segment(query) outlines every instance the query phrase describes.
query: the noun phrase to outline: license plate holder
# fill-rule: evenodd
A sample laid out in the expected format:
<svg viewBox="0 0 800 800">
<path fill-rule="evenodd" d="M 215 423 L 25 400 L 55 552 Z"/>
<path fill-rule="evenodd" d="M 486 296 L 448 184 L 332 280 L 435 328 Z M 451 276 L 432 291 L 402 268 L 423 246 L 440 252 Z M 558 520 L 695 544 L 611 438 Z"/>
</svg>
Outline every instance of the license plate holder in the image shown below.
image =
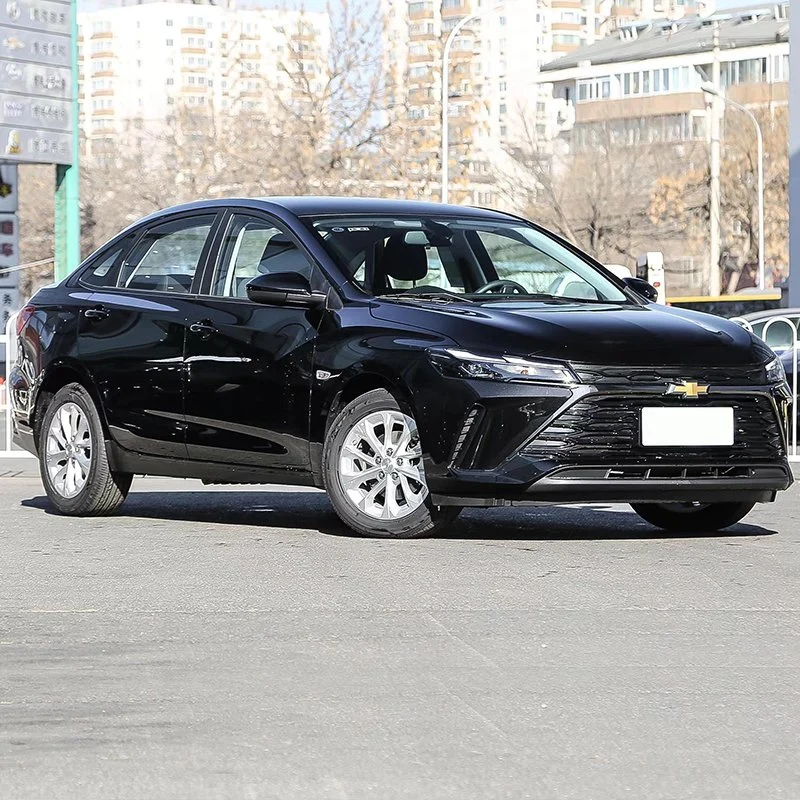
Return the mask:
<svg viewBox="0 0 800 800">
<path fill-rule="evenodd" d="M 682 448 L 731 447 L 735 440 L 735 430 L 734 409 L 730 407 L 642 407 L 640 420 L 641 442 L 642 447 L 671 447 Z"/>
</svg>

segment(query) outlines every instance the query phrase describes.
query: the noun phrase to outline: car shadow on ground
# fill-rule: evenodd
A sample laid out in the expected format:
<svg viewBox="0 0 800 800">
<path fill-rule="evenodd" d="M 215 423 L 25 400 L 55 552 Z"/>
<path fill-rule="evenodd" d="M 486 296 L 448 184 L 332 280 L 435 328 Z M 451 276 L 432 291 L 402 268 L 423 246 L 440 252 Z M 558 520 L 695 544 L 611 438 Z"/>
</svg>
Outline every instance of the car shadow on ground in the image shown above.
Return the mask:
<svg viewBox="0 0 800 800">
<path fill-rule="evenodd" d="M 132 491 L 116 516 L 132 519 L 168 520 L 318 531 L 326 535 L 350 537 L 354 535 L 336 516 L 326 495 L 318 491 L 293 491 L 245 492 L 209 490 L 172 492 L 158 491 Z M 465 510 L 449 528 L 438 534 L 436 538 L 454 540 L 584 540 L 604 539 L 618 540 L 686 538 L 771 536 L 778 531 L 744 522 L 722 532 L 696 532 L 689 534 L 671 534 L 650 526 L 631 511 L 608 505 L 549 507 L 521 507 Z M 21 501 L 23 506 L 56 513 L 46 497 L 40 496 Z"/>
</svg>

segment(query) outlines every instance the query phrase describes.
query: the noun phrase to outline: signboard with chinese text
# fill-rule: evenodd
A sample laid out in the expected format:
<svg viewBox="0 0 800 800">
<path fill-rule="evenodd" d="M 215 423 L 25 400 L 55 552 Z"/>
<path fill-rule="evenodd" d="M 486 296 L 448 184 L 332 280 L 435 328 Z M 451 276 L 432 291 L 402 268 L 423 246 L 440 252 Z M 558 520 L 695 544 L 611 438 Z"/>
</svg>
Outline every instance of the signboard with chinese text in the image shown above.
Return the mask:
<svg viewBox="0 0 800 800">
<path fill-rule="evenodd" d="M 0 288 L 0 329 L 4 332 L 9 319 L 13 314 L 21 308 L 21 303 L 20 292 L 16 289 L 4 289 Z"/>
<path fill-rule="evenodd" d="M 71 93 L 71 73 L 68 68 L 26 63 L 0 58 L 0 85 L 5 90 L 17 93 L 24 93 L 42 97 L 69 98 Z"/>
<path fill-rule="evenodd" d="M 19 279 L 19 271 L 15 269 L 8 272 L 9 268 L 15 268 L 20 264 L 19 251 L 19 236 L 17 215 L 12 213 L 0 214 L 0 289 L 17 288 Z"/>
<path fill-rule="evenodd" d="M 77 121 L 72 119 L 72 78 L 71 5 L 69 0 L 0 0 L 0 141 L 0 160 L 67 165 L 71 163 L 73 127 Z"/>
<path fill-rule="evenodd" d="M 0 213 L 4 213 L 15 212 L 18 208 L 18 167 L 14 164 L 4 163 L 0 162 Z"/>
</svg>

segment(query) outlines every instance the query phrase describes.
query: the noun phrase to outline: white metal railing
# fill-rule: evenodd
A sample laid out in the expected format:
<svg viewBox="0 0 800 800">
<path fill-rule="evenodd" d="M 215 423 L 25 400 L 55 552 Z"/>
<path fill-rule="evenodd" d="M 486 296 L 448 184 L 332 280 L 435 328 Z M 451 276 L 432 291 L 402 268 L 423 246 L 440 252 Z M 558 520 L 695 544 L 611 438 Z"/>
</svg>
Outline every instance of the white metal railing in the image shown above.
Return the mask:
<svg viewBox="0 0 800 800">
<path fill-rule="evenodd" d="M 16 339 L 13 329 L 17 323 L 13 314 L 7 324 L 5 330 L 0 336 L 0 345 L 4 345 L 5 355 L 5 368 L 1 376 L 3 385 L 0 385 L 0 416 L 2 420 L 3 436 L 0 445 L 0 458 L 33 458 L 30 454 L 23 450 L 12 447 L 12 425 L 10 403 L 10 390 L 8 380 L 11 364 L 14 359 L 14 349 L 16 345 Z"/>
<path fill-rule="evenodd" d="M 790 333 L 788 340 L 787 350 L 791 348 L 792 375 L 790 379 L 790 387 L 792 394 L 792 403 L 789 436 L 789 460 L 800 462 L 800 455 L 798 451 L 798 356 L 800 352 L 800 342 L 797 328 L 790 318 L 780 315 L 768 318 L 759 337 L 768 343 L 768 332 L 775 325 L 783 325 L 788 326 Z M 752 324 L 746 319 L 739 317 L 735 317 L 730 320 L 739 324 L 747 330 L 754 333 Z"/>
</svg>

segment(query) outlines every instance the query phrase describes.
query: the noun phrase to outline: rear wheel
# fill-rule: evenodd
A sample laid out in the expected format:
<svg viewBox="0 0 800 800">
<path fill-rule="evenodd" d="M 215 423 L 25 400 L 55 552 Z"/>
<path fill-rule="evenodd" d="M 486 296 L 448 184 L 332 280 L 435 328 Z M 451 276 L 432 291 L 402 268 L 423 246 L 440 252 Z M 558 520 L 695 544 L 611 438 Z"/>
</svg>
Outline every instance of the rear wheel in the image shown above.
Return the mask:
<svg viewBox="0 0 800 800">
<path fill-rule="evenodd" d="M 111 514 L 121 505 L 128 493 L 132 480 L 132 474 L 112 471 L 107 458 L 103 431 L 98 412 L 88 392 L 81 384 L 71 383 L 59 390 L 46 410 L 40 429 L 38 450 L 41 476 L 47 496 L 61 514 L 77 516 L 95 516 Z"/>
<path fill-rule="evenodd" d="M 641 504 L 636 502 L 631 508 L 644 520 L 655 526 L 671 532 L 688 533 L 713 532 L 729 527 L 739 522 L 751 511 L 755 504 L 751 503 L 714 503 L 708 504 L 690 503 Z"/>
<path fill-rule="evenodd" d="M 415 421 L 407 409 L 403 409 L 387 390 L 373 390 L 361 396 L 342 409 L 331 425 L 325 444 L 323 459 L 325 485 L 334 508 L 342 521 L 361 535 L 388 538 L 412 538 L 431 535 L 452 522 L 461 510 L 457 507 L 436 507 L 431 504 L 424 470 L 421 445 Z"/>
</svg>

